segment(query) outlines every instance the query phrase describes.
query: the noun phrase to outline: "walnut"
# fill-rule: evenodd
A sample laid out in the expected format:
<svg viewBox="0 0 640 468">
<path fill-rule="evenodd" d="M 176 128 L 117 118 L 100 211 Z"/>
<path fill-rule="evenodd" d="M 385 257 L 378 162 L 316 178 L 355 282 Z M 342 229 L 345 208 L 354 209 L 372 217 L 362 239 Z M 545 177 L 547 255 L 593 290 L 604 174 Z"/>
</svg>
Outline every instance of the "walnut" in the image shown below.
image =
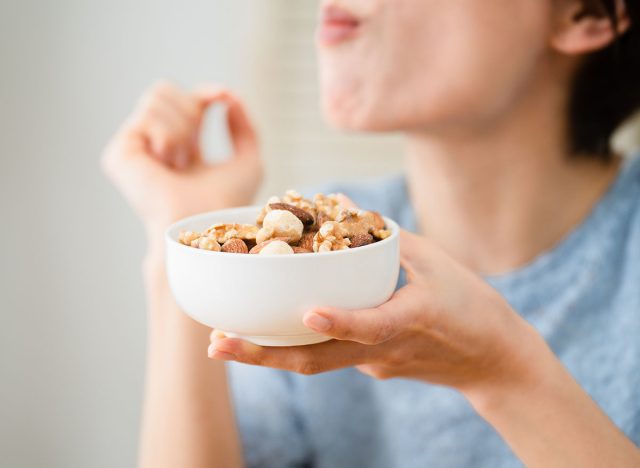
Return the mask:
<svg viewBox="0 0 640 468">
<path fill-rule="evenodd" d="M 367 234 L 371 234 L 375 239 L 380 240 L 387 238 L 391 235 L 391 231 L 386 229 L 384 220 L 378 212 L 353 209 L 344 209 L 335 220 L 339 222 L 348 237 L 352 239 L 356 236 Z"/>
<path fill-rule="evenodd" d="M 372 231 L 372 236 L 379 240 L 383 240 L 391 236 L 392 233 L 391 230 L 383 229 L 379 230 L 376 230 Z"/>
<path fill-rule="evenodd" d="M 318 218 L 320 218 L 318 224 L 319 226 L 323 225 L 325 221 L 335 221 L 340 212 L 344 210 L 344 206 L 340 204 L 335 194 L 327 195 L 319 193 L 315 195 L 314 200 L 315 206 L 318 212 Z"/>
<path fill-rule="evenodd" d="M 201 237 L 203 236 L 202 233 L 191 231 L 181 231 L 179 235 L 179 242 L 190 247 L 193 242 L 197 240 Z"/>
<path fill-rule="evenodd" d="M 313 252 L 326 252 L 338 250 L 343 250 L 349 248 L 350 240 L 345 237 L 345 233 L 339 223 L 334 221 L 329 221 L 324 223 L 314 237 L 313 244 Z"/>
<path fill-rule="evenodd" d="M 282 198 L 282 202 L 295 206 L 311 213 L 315 219 L 316 209 L 315 204 L 310 200 L 303 198 L 301 194 L 294 190 L 287 190 L 284 197 Z"/>
<path fill-rule="evenodd" d="M 221 246 L 216 240 L 216 239 L 210 236 L 200 237 L 196 242 L 199 249 L 211 251 L 221 251 Z"/>
<path fill-rule="evenodd" d="M 301 238 L 304 227 L 301 221 L 294 214 L 289 211 L 283 210 L 273 210 L 268 212 L 264 219 L 262 228 L 257 232 L 256 239 L 258 244 L 270 239 L 277 237 L 282 239 L 286 239 L 286 242 L 291 243 L 298 242 Z"/>
<path fill-rule="evenodd" d="M 344 209 L 338 216 L 336 220 L 339 223 L 346 233 L 346 237 L 352 237 L 361 234 L 369 234 L 377 230 L 375 225 L 377 225 L 375 216 L 372 212 L 354 209 Z"/>
<path fill-rule="evenodd" d="M 381 230 L 385 229 L 386 224 L 381 214 L 376 211 L 368 211 L 373 214 L 374 224 L 376 230 Z"/>
<path fill-rule="evenodd" d="M 255 240 L 258 230 L 257 226 L 249 224 L 230 224 L 218 223 L 207 229 L 206 234 L 215 238 L 219 244 L 223 244 L 230 239 L 236 238 L 244 240 Z"/>
</svg>

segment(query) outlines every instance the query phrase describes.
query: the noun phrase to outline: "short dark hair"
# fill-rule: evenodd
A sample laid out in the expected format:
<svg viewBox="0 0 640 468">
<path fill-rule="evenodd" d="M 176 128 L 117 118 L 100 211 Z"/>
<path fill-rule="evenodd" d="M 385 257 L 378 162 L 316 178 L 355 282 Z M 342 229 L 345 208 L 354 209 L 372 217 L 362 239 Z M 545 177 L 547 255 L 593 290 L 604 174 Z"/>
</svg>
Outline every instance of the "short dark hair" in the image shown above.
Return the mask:
<svg viewBox="0 0 640 468">
<path fill-rule="evenodd" d="M 569 103 L 569 124 L 571 151 L 577 155 L 593 155 L 607 162 L 612 155 L 611 138 L 618 127 L 640 108 L 640 21 L 639 0 L 624 0 L 631 25 L 629 29 L 618 36 L 611 45 L 586 57 L 575 77 Z M 601 16 L 608 16 L 616 29 L 618 24 L 616 10 L 617 0 L 584 0 L 586 13 Z"/>
</svg>

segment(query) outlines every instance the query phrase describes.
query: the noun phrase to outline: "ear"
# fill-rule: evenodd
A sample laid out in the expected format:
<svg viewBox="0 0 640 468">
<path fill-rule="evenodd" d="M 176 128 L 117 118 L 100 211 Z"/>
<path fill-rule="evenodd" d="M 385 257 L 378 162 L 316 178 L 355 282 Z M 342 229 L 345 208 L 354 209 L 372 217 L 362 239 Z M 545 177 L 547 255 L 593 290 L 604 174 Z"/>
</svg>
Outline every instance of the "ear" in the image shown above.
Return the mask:
<svg viewBox="0 0 640 468">
<path fill-rule="evenodd" d="M 569 55 L 576 55 L 590 53 L 607 47 L 620 35 L 627 31 L 631 23 L 623 0 L 616 0 L 617 32 L 604 7 L 598 7 L 599 0 L 563 0 L 556 3 L 555 14 L 556 18 L 551 35 L 551 46 L 559 52 Z"/>
</svg>

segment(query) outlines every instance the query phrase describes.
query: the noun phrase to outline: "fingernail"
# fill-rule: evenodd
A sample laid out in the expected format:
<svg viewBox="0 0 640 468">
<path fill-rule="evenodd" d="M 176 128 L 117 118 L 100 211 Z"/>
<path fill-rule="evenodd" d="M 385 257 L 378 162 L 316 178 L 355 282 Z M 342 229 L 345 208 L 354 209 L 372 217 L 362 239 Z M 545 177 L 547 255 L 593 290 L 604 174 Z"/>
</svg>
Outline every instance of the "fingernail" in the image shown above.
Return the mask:
<svg viewBox="0 0 640 468">
<path fill-rule="evenodd" d="M 319 314 L 315 313 L 311 313 L 306 316 L 304 322 L 307 326 L 315 330 L 320 331 L 324 331 L 328 330 L 331 326 L 331 321 L 325 317 Z"/>
</svg>

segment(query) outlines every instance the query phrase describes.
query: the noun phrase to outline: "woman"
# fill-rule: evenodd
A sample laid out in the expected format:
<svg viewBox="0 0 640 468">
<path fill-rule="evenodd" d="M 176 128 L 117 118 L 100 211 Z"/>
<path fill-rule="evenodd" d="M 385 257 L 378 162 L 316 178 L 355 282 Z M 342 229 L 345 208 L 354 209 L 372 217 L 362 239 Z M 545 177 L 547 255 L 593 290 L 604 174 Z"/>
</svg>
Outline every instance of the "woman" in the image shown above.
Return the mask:
<svg viewBox="0 0 640 468">
<path fill-rule="evenodd" d="M 162 230 L 169 222 L 191 213 L 250 203 L 262 175 L 257 138 L 239 100 L 226 90 L 204 86 L 188 93 L 167 83 L 153 87 L 104 153 L 104 168 L 146 223 L 150 244 L 144 268 L 149 306 L 149 359 L 140 464 L 146 467 L 316 466 L 320 467 L 527 466 L 559 467 L 640 466 L 640 382 L 640 162 L 623 162 L 608 146 L 612 131 L 640 105 L 640 6 L 636 0 L 342 0 L 323 3 L 318 39 L 324 112 L 332 125 L 351 130 L 404 132 L 407 142 L 405 177 L 360 186 L 336 187 L 362 206 L 380 210 L 403 224 L 401 255 L 408 282 L 384 306 L 366 311 L 309 310 L 304 324 L 337 340 L 299 348 L 265 348 L 212 333 L 208 361 L 204 355 L 210 331 L 184 317 L 171 298 L 163 271 Z M 203 162 L 197 141 L 203 112 L 213 102 L 227 103 L 235 154 L 229 162 L 212 167 Z M 233 394 L 228 393 L 224 361 L 235 361 L 228 368 Z"/>
</svg>

